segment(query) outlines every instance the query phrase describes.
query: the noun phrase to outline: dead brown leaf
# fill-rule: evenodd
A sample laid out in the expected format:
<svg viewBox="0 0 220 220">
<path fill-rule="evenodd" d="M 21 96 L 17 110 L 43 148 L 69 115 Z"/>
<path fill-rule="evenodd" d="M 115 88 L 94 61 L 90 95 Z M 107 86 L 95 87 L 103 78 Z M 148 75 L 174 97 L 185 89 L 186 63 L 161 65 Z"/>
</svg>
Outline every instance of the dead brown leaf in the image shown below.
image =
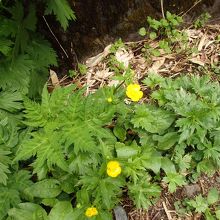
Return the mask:
<svg viewBox="0 0 220 220">
<path fill-rule="evenodd" d="M 95 56 L 88 59 L 87 58 L 86 65 L 88 67 L 92 67 L 96 66 L 99 62 L 101 62 L 103 58 L 107 56 L 110 52 L 110 49 L 112 45 L 110 44 L 111 45 L 106 46 L 103 52 L 98 54 L 98 55 Z"/>
<path fill-rule="evenodd" d="M 60 86 L 59 80 L 57 76 L 56 72 L 50 69 L 50 78 L 53 86 L 56 87 Z"/>
</svg>

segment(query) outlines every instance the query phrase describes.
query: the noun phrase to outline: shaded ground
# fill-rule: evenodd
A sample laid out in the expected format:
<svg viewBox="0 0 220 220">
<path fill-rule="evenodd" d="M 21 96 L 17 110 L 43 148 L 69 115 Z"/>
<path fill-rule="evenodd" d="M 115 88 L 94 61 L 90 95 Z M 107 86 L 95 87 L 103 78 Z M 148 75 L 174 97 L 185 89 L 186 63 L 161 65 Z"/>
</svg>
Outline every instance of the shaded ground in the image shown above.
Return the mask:
<svg viewBox="0 0 220 220">
<path fill-rule="evenodd" d="M 112 0 L 104 1 L 97 0 L 93 1 L 87 0 L 77 0 L 75 1 L 71 1 L 72 7 L 76 11 L 77 20 L 70 23 L 70 25 L 66 33 L 62 29 L 56 21 L 51 17 L 46 17 L 47 20 L 41 19 L 40 27 L 41 31 L 53 45 L 57 52 L 59 57 L 59 69 L 56 69 L 58 73 L 64 75 L 70 69 L 75 68 L 78 61 L 81 62 L 90 56 L 93 56 L 103 50 L 105 46 L 111 43 L 116 39 L 120 37 L 127 41 L 135 41 L 140 39 L 136 31 L 144 24 L 146 24 L 146 17 L 151 16 L 156 18 L 161 17 L 161 0 L 156 0 L 152 1 L 146 0 L 120 0 L 116 1 Z M 168 10 L 176 14 L 188 12 L 187 19 L 190 21 L 194 19 L 195 15 L 199 15 L 203 12 L 211 9 L 216 16 L 216 10 L 218 7 L 211 8 L 215 0 L 184 0 L 163 0 L 164 11 Z M 48 28 L 49 25 L 50 31 Z"/>
</svg>

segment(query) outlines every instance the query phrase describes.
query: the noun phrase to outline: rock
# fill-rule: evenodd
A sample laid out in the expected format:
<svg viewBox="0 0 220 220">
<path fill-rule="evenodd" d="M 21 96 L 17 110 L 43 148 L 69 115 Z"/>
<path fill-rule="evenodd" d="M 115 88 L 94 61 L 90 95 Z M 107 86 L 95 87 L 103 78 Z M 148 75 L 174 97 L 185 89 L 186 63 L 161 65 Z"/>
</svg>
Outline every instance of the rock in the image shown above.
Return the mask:
<svg viewBox="0 0 220 220">
<path fill-rule="evenodd" d="M 114 208 L 114 212 L 115 218 L 117 220 L 128 220 L 127 215 L 125 211 L 122 206 L 116 206 L 118 207 Z"/>
<path fill-rule="evenodd" d="M 183 193 L 184 197 L 192 198 L 193 197 L 197 194 L 201 192 L 201 189 L 199 185 L 197 184 L 191 184 L 193 185 L 188 185 L 184 186 Z"/>
</svg>

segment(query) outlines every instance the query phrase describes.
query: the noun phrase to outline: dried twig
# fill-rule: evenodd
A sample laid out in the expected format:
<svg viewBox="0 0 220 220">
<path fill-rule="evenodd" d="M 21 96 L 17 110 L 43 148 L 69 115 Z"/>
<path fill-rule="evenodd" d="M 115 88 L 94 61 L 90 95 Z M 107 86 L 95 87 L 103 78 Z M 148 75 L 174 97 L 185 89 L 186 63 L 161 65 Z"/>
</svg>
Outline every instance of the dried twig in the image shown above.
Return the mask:
<svg viewBox="0 0 220 220">
<path fill-rule="evenodd" d="M 184 16 L 190 11 L 203 0 L 199 0 L 197 1 L 193 4 L 194 5 L 190 7 L 187 11 L 182 14 L 182 16 Z"/>
<path fill-rule="evenodd" d="M 167 208 L 165 202 L 162 202 L 163 207 L 168 219 L 168 220 L 172 220 L 172 217 L 169 210 Z"/>
<path fill-rule="evenodd" d="M 160 0 L 161 7 L 162 17 L 165 19 L 164 9 L 163 0 Z"/>
<path fill-rule="evenodd" d="M 66 56 L 68 59 L 69 57 L 67 53 L 61 44 L 58 39 L 53 32 L 48 23 L 44 15 L 43 18 L 49 30 L 59 45 L 62 50 Z"/>
<path fill-rule="evenodd" d="M 205 190 L 203 184 L 201 180 L 199 180 L 199 183 L 202 190 L 202 195 L 206 194 L 205 193 Z"/>
</svg>

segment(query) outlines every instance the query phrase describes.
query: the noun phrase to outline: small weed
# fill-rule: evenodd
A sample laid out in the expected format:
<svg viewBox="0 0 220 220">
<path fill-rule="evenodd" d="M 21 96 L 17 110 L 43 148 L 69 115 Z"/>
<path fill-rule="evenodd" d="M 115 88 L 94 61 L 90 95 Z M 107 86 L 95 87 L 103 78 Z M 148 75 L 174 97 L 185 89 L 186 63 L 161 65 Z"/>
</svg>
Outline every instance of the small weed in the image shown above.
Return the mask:
<svg viewBox="0 0 220 220">
<path fill-rule="evenodd" d="M 220 211 L 218 205 L 217 207 L 217 203 L 219 200 L 219 193 L 217 189 L 216 188 L 212 188 L 208 193 L 207 197 L 205 197 L 200 194 L 195 197 L 195 199 L 185 199 L 184 203 L 187 209 L 199 213 L 203 214 L 207 220 L 218 219 L 219 219 L 219 217 Z"/>
<path fill-rule="evenodd" d="M 202 27 L 208 22 L 211 17 L 211 15 L 210 14 L 206 12 L 206 13 L 201 14 L 195 21 L 194 23 L 194 27 L 197 29 Z"/>
</svg>

